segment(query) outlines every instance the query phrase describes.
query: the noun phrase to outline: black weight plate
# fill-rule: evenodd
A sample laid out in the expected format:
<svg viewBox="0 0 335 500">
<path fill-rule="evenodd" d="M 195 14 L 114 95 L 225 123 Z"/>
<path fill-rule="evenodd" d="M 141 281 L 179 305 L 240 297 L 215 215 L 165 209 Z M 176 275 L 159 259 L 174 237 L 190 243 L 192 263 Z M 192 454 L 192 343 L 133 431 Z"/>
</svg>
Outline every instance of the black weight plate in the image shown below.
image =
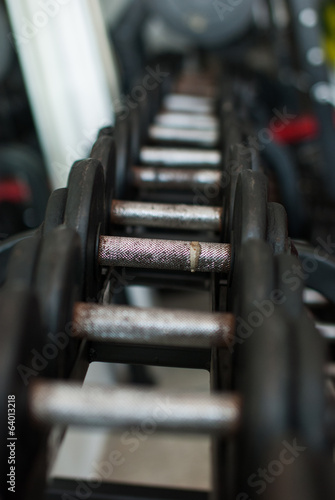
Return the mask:
<svg viewBox="0 0 335 500">
<path fill-rule="evenodd" d="M 230 278 L 228 294 L 228 306 L 229 310 L 233 310 L 236 314 L 242 317 L 254 311 L 260 311 L 264 310 L 263 306 L 272 309 L 274 303 L 272 295 L 275 288 L 275 272 L 273 256 L 270 245 L 264 241 L 260 240 L 251 240 L 246 242 L 242 245 L 235 261 L 234 266 L 229 278 Z"/>
<path fill-rule="evenodd" d="M 132 159 L 128 145 L 129 135 L 130 119 L 122 117 L 120 114 L 116 114 L 115 121 L 115 132 L 116 154 L 116 171 L 114 192 L 116 199 L 124 199 L 128 188 L 127 184 L 130 167 L 132 163 Z"/>
<path fill-rule="evenodd" d="M 228 146 L 223 155 L 223 173 L 222 180 L 224 200 L 223 212 L 225 220 L 223 225 L 222 236 L 223 241 L 230 242 L 231 233 L 233 226 L 233 219 L 237 181 L 239 175 L 242 171 L 251 169 L 251 158 L 249 152 L 246 152 L 244 147 L 242 145 L 242 137 L 240 132 L 235 125 L 231 126 L 227 131 L 227 122 L 226 115 L 222 127 L 224 131 L 222 135 L 226 138 Z"/>
<path fill-rule="evenodd" d="M 138 109 L 139 120 L 140 132 L 140 145 L 141 147 L 146 140 L 147 140 L 148 136 L 149 126 L 151 121 L 150 114 L 150 109 L 148 95 L 146 95 L 145 99 L 144 99 L 139 102 Z M 138 158 L 139 153 L 139 149 L 137 155 Z"/>
<path fill-rule="evenodd" d="M 71 330 L 74 304 L 80 293 L 79 289 L 82 273 L 80 239 L 76 231 L 61 226 L 48 235 L 43 241 L 36 273 L 36 293 L 38 297 L 40 306 L 42 323 L 47 333 L 46 344 L 51 344 L 50 350 L 55 353 L 48 365 L 47 375 L 51 377 L 68 377 L 73 366 L 77 354 L 79 342 L 71 336 Z"/>
<path fill-rule="evenodd" d="M 280 254 L 289 252 L 290 248 L 288 238 L 287 215 L 285 209 L 281 204 L 270 202 L 267 206 L 267 240 L 272 247 L 274 255 L 278 255 Z"/>
<path fill-rule="evenodd" d="M 228 309 L 234 311 L 236 319 L 236 326 L 232 343 L 229 350 L 233 357 L 232 386 L 234 390 L 239 383 L 238 375 L 246 372 L 249 361 L 249 344 L 255 332 L 255 327 L 273 314 L 275 307 L 271 299 L 275 283 L 274 278 L 274 265 L 272 252 L 270 246 L 263 240 L 250 240 L 243 244 L 232 277 L 232 286 L 228 291 Z M 225 472 L 221 474 L 221 483 L 225 477 L 225 484 L 229 484 L 234 475 L 231 451 L 225 441 L 217 451 L 225 464 Z"/>
<path fill-rule="evenodd" d="M 165 54 L 161 54 L 157 57 L 157 61 L 153 62 L 152 64 L 160 63 L 160 68 L 168 74 L 163 80 L 158 87 L 160 92 L 160 104 L 165 96 L 173 90 L 173 85 L 176 79 L 181 73 L 184 61 L 184 56 L 182 53 L 178 53 L 171 51 L 173 52 L 166 52 Z"/>
<path fill-rule="evenodd" d="M 260 314 L 265 314 L 265 308 L 269 309 L 269 311 L 273 309 L 270 302 L 274 305 L 272 293 L 275 288 L 275 276 L 274 259 L 269 245 L 265 242 L 261 240 L 250 240 L 242 245 L 240 258 L 236 267 L 236 275 L 233 276 L 235 294 L 233 299 L 235 312 L 243 317 L 254 311 L 259 311 Z M 265 302 L 264 307 L 261 305 Z"/>
<path fill-rule="evenodd" d="M 52 192 L 49 198 L 46 210 L 45 217 L 43 225 L 43 235 L 47 235 L 55 228 L 64 223 L 64 219 L 65 209 L 67 198 L 68 192 L 68 188 L 61 188 Z"/>
<path fill-rule="evenodd" d="M 289 445 L 296 441 L 296 437 L 292 436 L 284 441 L 288 443 L 286 455 L 290 463 L 287 465 L 282 464 L 282 472 L 274 478 L 270 476 L 271 483 L 262 482 L 262 488 L 265 494 L 255 497 L 264 500 L 333 500 L 335 497 L 334 467 L 332 462 L 329 458 L 319 454 L 311 453 L 309 449 L 295 451 L 290 453 Z M 282 442 L 278 447 L 277 456 L 278 458 L 285 448 Z"/>
<path fill-rule="evenodd" d="M 275 288 L 275 278 L 274 259 L 272 255 L 271 249 L 267 243 L 259 240 L 250 240 L 243 245 L 239 262 L 234 274 L 232 292 L 229 298 L 229 309 L 235 313 L 236 321 L 236 325 L 233 344 L 230 348 L 230 352 L 234 354 L 233 386 L 235 387 L 239 372 L 244 370 L 244 365 L 248 362 L 249 354 L 249 340 L 253 337 L 255 328 L 262 324 L 264 320 L 271 317 L 275 310 L 276 306 L 276 297 L 272 296 Z"/>
<path fill-rule="evenodd" d="M 256 172 L 249 170 L 245 170 L 240 173 L 238 178 L 236 190 L 233 223 L 233 242 L 236 253 L 243 243 L 251 239 L 266 240 L 267 218 L 267 180 L 264 174 L 260 172 Z"/>
<path fill-rule="evenodd" d="M 290 345 L 290 325 L 277 306 L 270 317 L 264 317 L 262 322 L 258 327 L 254 327 L 251 337 L 245 341 L 247 353 L 242 367 L 238 365 L 238 389 L 243 399 L 241 430 L 238 438 L 237 469 L 237 494 L 242 491 L 247 494 L 245 498 L 256 498 L 255 492 L 248 481 L 259 467 L 267 467 L 269 459 L 277 459 L 276 455 L 271 457 L 272 452 L 283 437 L 287 435 L 290 429 L 290 384 L 290 368 L 292 363 Z"/>
<path fill-rule="evenodd" d="M 41 242 L 41 238 L 37 235 L 21 241 L 15 247 L 12 252 L 8 265 L 5 286 L 12 286 L 23 287 L 28 289 L 33 286 L 36 268 L 39 256 Z"/>
<path fill-rule="evenodd" d="M 0 468 L 2 475 L 0 490 L 1 499 L 20 498 L 42 498 L 43 486 L 47 461 L 45 447 L 45 434 L 31 423 L 29 418 L 27 404 L 28 393 L 30 386 L 41 372 L 37 361 L 33 362 L 32 348 L 41 351 L 43 333 L 41 328 L 37 301 L 31 292 L 26 290 L 15 290 L 8 288 L 0 292 L 0 321 L 1 325 L 0 344 L 0 444 Z M 15 443 L 15 494 L 7 489 L 11 485 L 7 483 L 10 465 L 8 459 L 10 452 L 9 444 Z M 8 427 L 8 407 L 15 408 L 15 431 Z M 15 396 L 15 407 L 8 405 L 8 396 Z M 14 436 L 10 436 L 9 432 L 14 432 Z M 38 469 L 42 464 L 43 470 Z M 11 438 L 16 436 L 16 440 Z"/>
<path fill-rule="evenodd" d="M 324 426 L 325 416 L 326 411 L 325 404 L 324 369 L 326 361 L 324 340 L 316 329 L 312 320 L 307 315 L 306 311 L 295 323 L 294 335 L 292 335 L 294 367 L 294 393 L 292 398 L 294 410 L 293 419 L 293 423 L 300 437 L 303 444 L 311 451 L 320 452 L 326 449 Z"/>
<path fill-rule="evenodd" d="M 97 140 L 93 146 L 90 157 L 99 161 L 102 165 L 105 177 L 105 191 L 106 213 L 110 214 L 110 208 L 114 194 L 116 170 L 116 152 L 115 135 L 113 129 L 109 127 L 106 131 L 107 133 L 100 133 Z"/>
<path fill-rule="evenodd" d="M 151 124 L 156 116 L 160 110 L 160 108 L 162 100 L 162 91 L 161 84 L 154 89 L 150 91 L 150 97 L 148 100 L 148 106 L 149 110 L 148 114 L 149 118 L 149 124 Z"/>
<path fill-rule="evenodd" d="M 227 103 L 223 103 L 222 107 L 221 126 L 222 131 L 221 135 L 230 143 L 229 147 L 225 149 L 223 144 L 222 165 L 223 174 L 222 174 L 220 195 L 223 195 L 223 211 L 221 223 L 221 230 L 220 241 L 226 243 L 231 243 L 233 223 L 233 213 L 235 201 L 235 195 L 238 176 L 241 171 L 251 168 L 250 155 L 245 154 L 241 145 L 242 141 L 242 137 L 239 129 L 235 123 L 231 124 L 231 113 L 226 111 Z M 215 304 L 214 310 L 221 310 L 220 305 L 224 300 L 225 291 L 220 284 L 220 276 L 214 276 L 212 284 L 212 288 L 213 304 Z"/>
<path fill-rule="evenodd" d="M 96 300 L 98 294 L 102 286 L 102 279 L 100 270 L 97 260 L 97 252 L 99 232 L 105 233 L 105 208 L 104 196 L 105 190 L 103 169 L 99 160 L 89 159 L 76 162 L 73 166 L 69 175 L 68 188 L 68 196 L 66 205 L 64 222 L 67 227 L 75 230 L 80 235 L 81 245 L 82 260 L 84 267 L 83 297 L 89 300 Z"/>
<path fill-rule="evenodd" d="M 303 301 L 303 291 L 305 283 L 303 278 L 304 274 L 298 259 L 292 255 L 283 254 L 275 256 L 276 276 L 276 281 L 282 297 L 281 300 L 283 306 L 290 317 L 294 319 L 299 319 L 302 315 L 304 306 Z"/>
<path fill-rule="evenodd" d="M 129 116 L 128 140 L 129 156 L 130 164 L 137 163 L 141 146 L 142 145 L 143 131 L 141 131 L 142 121 L 140 114 L 140 110 L 138 106 L 137 108 L 131 110 Z"/>
<path fill-rule="evenodd" d="M 138 162 L 140 150 L 142 146 L 145 142 L 147 140 L 150 121 L 148 101 L 147 96 L 145 99 L 138 103 L 136 107 L 132 108 L 129 113 L 128 119 L 129 121 L 128 134 L 128 145 L 130 154 L 129 159 L 131 165 Z"/>
<path fill-rule="evenodd" d="M 267 216 L 267 182 L 266 178 L 262 173 L 249 170 L 245 170 L 239 174 L 236 187 L 232 234 L 231 238 L 232 246 L 232 262 L 231 271 L 229 277 L 229 283 L 233 288 L 232 296 L 236 296 L 237 279 L 233 277 L 236 273 L 235 267 L 238 273 L 241 250 L 244 243 L 252 239 L 262 241 L 266 241 Z"/>
</svg>

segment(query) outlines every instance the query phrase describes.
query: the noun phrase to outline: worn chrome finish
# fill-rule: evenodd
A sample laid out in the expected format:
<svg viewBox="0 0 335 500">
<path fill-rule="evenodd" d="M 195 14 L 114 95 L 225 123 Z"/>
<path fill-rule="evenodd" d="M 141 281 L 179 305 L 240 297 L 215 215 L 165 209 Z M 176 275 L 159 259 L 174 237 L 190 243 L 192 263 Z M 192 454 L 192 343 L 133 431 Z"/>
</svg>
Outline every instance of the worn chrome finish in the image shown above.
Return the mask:
<svg viewBox="0 0 335 500">
<path fill-rule="evenodd" d="M 208 97 L 202 97 L 184 94 L 169 94 L 164 98 L 163 103 L 163 108 L 168 111 L 179 112 L 200 113 L 209 114 L 213 112 L 215 106 L 215 102 L 212 98 Z"/>
<path fill-rule="evenodd" d="M 82 385 L 72 382 L 59 382 L 40 380 L 31 384 L 29 401 L 31 417 L 39 424 L 58 425 L 94 426 L 112 428 L 127 428 L 133 426 L 138 426 L 152 430 L 160 430 L 174 432 L 201 433 L 217 433 L 230 436 L 238 430 L 240 422 L 240 399 L 237 395 L 230 393 L 219 395 L 209 395 L 182 393 L 171 394 L 162 391 L 138 389 L 113 388 L 96 385 Z"/>
<path fill-rule="evenodd" d="M 140 152 L 140 160 L 142 164 L 151 165 L 163 165 L 172 167 L 177 166 L 186 167 L 188 166 L 193 168 L 199 166 L 209 168 L 220 168 L 221 154 L 219 150 L 206 150 L 179 148 L 146 147 L 143 147 Z"/>
<path fill-rule="evenodd" d="M 231 262 L 231 248 L 230 244 L 199 242 L 135 238 L 107 236 L 101 236 L 100 239 L 98 259 L 99 264 L 103 266 L 114 266 L 169 270 L 199 272 L 221 272 L 226 273 L 229 271 Z"/>
<path fill-rule="evenodd" d="M 129 344 L 167 346 L 172 347 L 206 348 L 217 346 L 228 348 L 233 342 L 235 324 L 233 315 L 229 313 L 203 313 L 203 312 L 156 308 L 138 308 L 127 306 L 107 306 L 90 303 L 76 303 L 74 313 L 73 320 L 75 335 L 95 341 L 106 342 L 113 342 L 119 344 Z"/>
<path fill-rule="evenodd" d="M 178 129 L 182 129 L 209 130 L 218 130 L 219 126 L 219 122 L 217 118 L 213 115 L 199 114 L 179 113 L 175 112 L 162 112 L 155 116 L 154 120 L 155 124 L 161 126 L 174 128 Z"/>
<path fill-rule="evenodd" d="M 198 147 L 203 147 L 212 148 L 216 146 L 219 138 L 219 134 L 217 130 L 210 130 L 204 129 L 202 130 L 190 128 L 183 128 L 179 129 L 174 127 L 170 127 L 158 125 L 153 125 L 149 127 L 148 137 L 152 141 L 166 143 L 182 143 L 194 145 Z"/>
<path fill-rule="evenodd" d="M 222 207 L 213 207 L 192 205 L 134 202 L 113 200 L 111 210 L 111 221 L 115 224 L 155 227 L 189 230 L 211 230 L 218 231 L 221 229 Z"/>
<path fill-rule="evenodd" d="M 176 168 L 170 168 L 140 167 L 134 166 L 131 168 L 133 185 L 139 188 L 150 189 L 194 190 L 203 189 L 210 186 L 215 190 L 219 188 L 222 176 L 221 172 L 213 169 L 192 169 L 184 168 L 180 169 Z"/>
</svg>

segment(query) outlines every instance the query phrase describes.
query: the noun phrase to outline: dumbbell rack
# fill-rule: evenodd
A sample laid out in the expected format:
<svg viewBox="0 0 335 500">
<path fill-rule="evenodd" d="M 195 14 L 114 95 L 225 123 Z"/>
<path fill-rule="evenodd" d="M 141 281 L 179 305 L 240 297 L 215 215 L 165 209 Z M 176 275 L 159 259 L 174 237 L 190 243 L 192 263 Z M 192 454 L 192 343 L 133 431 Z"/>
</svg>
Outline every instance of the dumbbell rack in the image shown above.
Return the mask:
<svg viewBox="0 0 335 500">
<path fill-rule="evenodd" d="M 249 478 L 260 467 L 270 465 L 282 450 L 283 442 L 298 440 L 306 453 L 268 484 L 263 498 L 305 498 L 306 481 L 313 485 L 312 499 L 332 495 L 330 436 L 325 424 L 328 408 L 324 396 L 323 372 L 325 361 L 322 338 L 303 308 L 301 279 L 292 286 L 292 266 L 299 266 L 288 232 L 284 207 L 267 199 L 267 182 L 257 156 L 242 150 L 241 122 L 234 116 L 236 103 L 233 92 L 222 92 L 213 75 L 183 73 L 176 77 L 172 87 L 166 95 L 148 96 L 147 102 L 132 111 L 127 120 L 117 120 L 115 129 L 102 129 L 88 159 L 73 165 L 67 187 L 51 194 L 44 224 L 35 236 L 17 246 L 10 262 L 0 313 L 1 320 L 21 348 L 9 352 L 2 393 L 18 395 L 18 428 L 23 463 L 19 464 L 19 498 L 43 498 L 47 452 L 46 441 L 52 427 L 71 425 L 126 428 L 152 419 L 161 397 L 168 397 L 169 417 L 156 420 L 157 431 L 210 434 L 213 442 L 213 479 L 212 498 L 259 498 Z M 212 393 L 208 396 L 174 393 L 166 395 L 155 389 L 80 386 L 91 361 L 209 369 Z M 106 304 L 106 296 L 113 297 L 112 270 L 130 269 L 135 284 L 188 289 L 200 288 L 212 291 L 212 313 L 149 308 L 139 309 L 126 305 Z M 90 498 L 208 498 L 208 493 L 104 484 L 91 491 Z M 16 366 L 31 367 L 31 348 L 42 349 L 46 344 L 46 332 L 68 334 L 68 344 L 36 375 L 26 374 L 26 385 Z M 58 480 L 50 484 L 47 499 L 75 497 L 75 482 Z M 1 491 L 3 498 L 11 498 L 6 488 Z M 20 304 L 13 312 L 12 302 Z M 194 201 L 206 200 L 201 206 Z"/>
</svg>

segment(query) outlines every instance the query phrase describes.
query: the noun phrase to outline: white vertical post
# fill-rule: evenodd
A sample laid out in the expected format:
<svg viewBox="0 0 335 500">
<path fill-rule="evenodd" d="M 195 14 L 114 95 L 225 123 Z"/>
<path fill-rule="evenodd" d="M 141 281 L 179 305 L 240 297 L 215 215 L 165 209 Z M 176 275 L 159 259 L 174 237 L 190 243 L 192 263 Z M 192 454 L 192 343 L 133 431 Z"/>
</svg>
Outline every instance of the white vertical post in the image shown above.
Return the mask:
<svg viewBox="0 0 335 500">
<path fill-rule="evenodd" d="M 119 86 L 114 55 L 108 41 L 99 0 L 6 0 L 13 31 L 7 35 L 17 49 L 37 129 L 53 188 L 66 185 L 69 170 L 73 162 L 87 155 L 100 127 L 114 122 L 113 101 L 119 97 Z"/>
</svg>

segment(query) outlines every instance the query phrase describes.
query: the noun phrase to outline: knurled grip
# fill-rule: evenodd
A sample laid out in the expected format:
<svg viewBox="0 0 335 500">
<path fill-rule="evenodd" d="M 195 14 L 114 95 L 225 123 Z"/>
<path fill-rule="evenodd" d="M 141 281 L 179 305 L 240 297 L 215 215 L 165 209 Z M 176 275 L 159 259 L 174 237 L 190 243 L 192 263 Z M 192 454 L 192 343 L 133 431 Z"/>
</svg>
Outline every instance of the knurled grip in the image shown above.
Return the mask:
<svg viewBox="0 0 335 500">
<path fill-rule="evenodd" d="M 231 260 L 231 248 L 229 244 L 197 242 L 135 238 L 107 236 L 101 236 L 100 240 L 98 261 L 101 266 L 114 266 L 140 268 L 198 272 L 217 272 L 226 273 L 230 270 Z"/>
</svg>

